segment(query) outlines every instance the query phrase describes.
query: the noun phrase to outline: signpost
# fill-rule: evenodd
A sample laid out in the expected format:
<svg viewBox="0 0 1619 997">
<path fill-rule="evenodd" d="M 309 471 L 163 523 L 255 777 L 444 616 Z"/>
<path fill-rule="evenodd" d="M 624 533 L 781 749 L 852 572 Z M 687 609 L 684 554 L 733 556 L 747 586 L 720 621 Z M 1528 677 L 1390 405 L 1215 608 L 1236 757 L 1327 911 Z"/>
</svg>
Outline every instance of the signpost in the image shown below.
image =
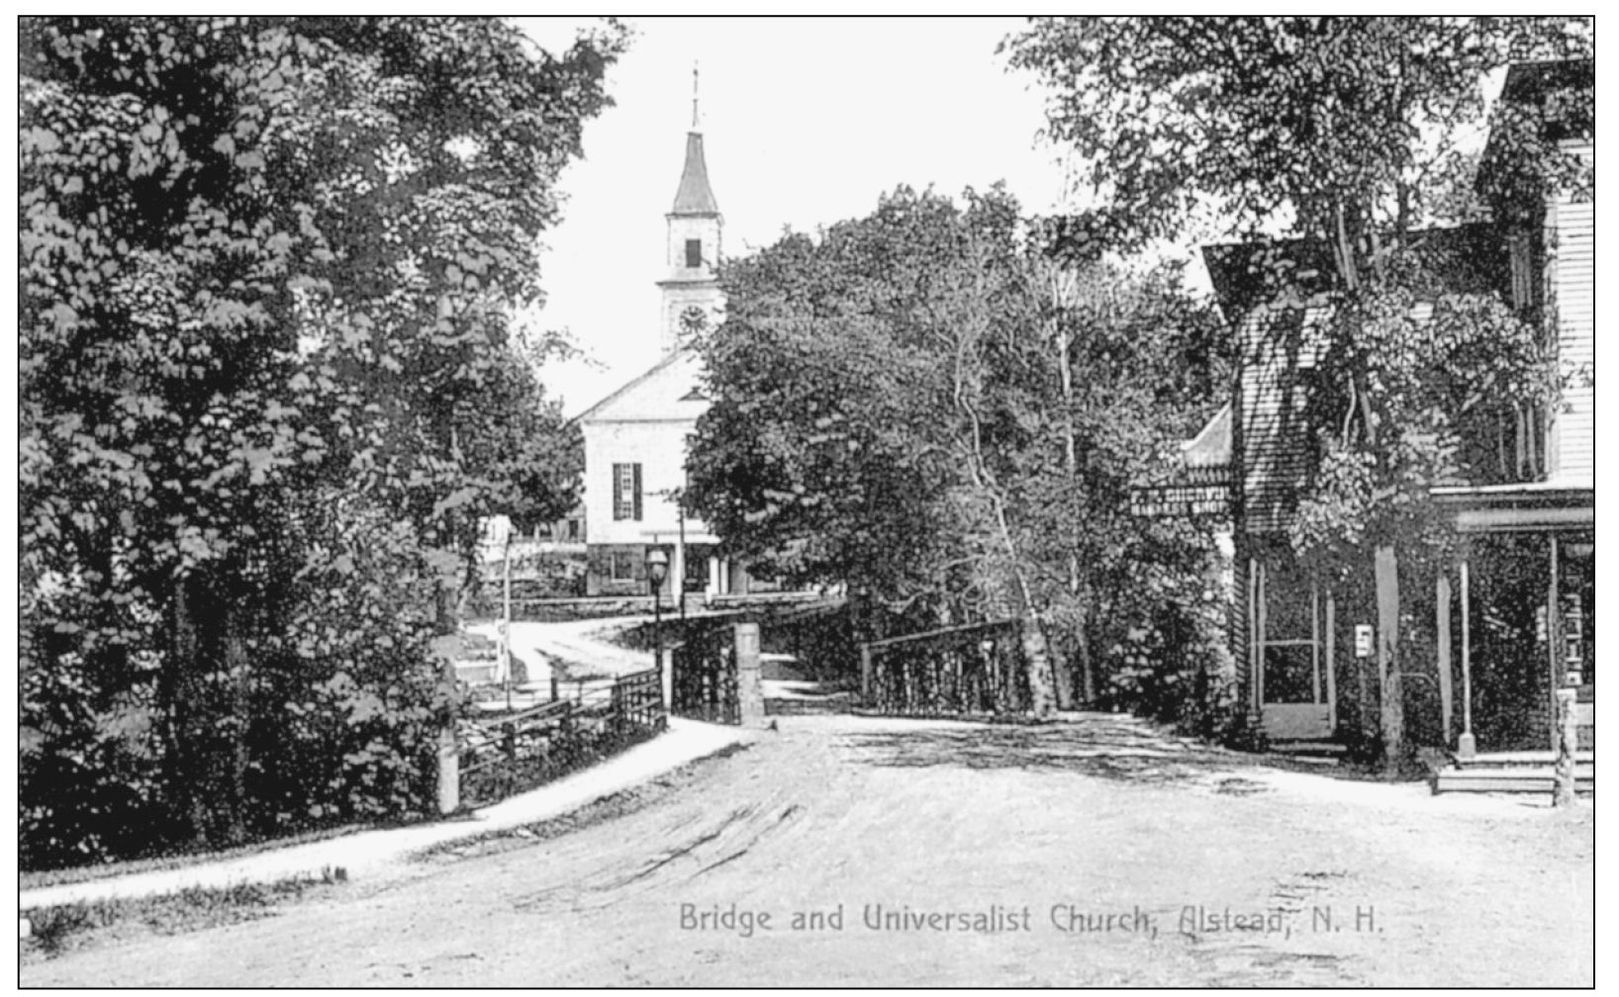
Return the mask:
<svg viewBox="0 0 1619 997">
<path fill-rule="evenodd" d="M 512 710 L 511 654 L 510 643 L 511 608 L 511 523 L 507 517 L 496 517 L 489 521 L 490 540 L 502 548 L 503 578 L 503 609 L 500 630 L 500 658 L 507 710 Z"/>
</svg>

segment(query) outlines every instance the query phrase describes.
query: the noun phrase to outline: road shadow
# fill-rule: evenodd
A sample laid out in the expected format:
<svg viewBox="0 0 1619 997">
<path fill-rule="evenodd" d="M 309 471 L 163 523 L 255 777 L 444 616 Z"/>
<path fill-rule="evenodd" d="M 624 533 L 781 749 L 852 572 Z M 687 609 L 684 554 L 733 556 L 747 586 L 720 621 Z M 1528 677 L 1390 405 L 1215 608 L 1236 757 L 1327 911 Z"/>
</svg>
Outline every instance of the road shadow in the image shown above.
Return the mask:
<svg viewBox="0 0 1619 997">
<path fill-rule="evenodd" d="M 1075 771 L 1107 778 L 1143 782 L 1171 782 L 1202 778 L 1239 769 L 1286 771 L 1340 781 L 1384 783 L 1428 782 L 1427 770 L 1404 769 L 1391 774 L 1376 766 L 1344 761 L 1329 762 L 1274 753 L 1247 753 L 1203 742 L 1139 718 L 1092 713 L 1046 724 L 971 723 L 945 727 L 920 724 L 910 729 L 895 728 L 849 734 L 849 741 L 860 749 L 857 762 L 888 767 L 925 767 L 951 764 L 971 768 L 1012 768 Z M 1232 777 L 1218 780 L 1215 792 L 1240 796 L 1269 789 L 1253 779 Z"/>
<path fill-rule="evenodd" d="M 1166 733 L 1137 721 L 1087 720 L 1039 725 L 981 725 L 942 727 L 919 725 L 915 728 L 850 733 L 846 739 L 855 750 L 854 763 L 883 767 L 912 768 L 955 766 L 977 769 L 1061 770 L 1115 780 L 1149 784 L 1207 780 L 1211 775 L 1256 766 L 1257 759 Z M 1216 791 L 1243 794 L 1265 790 L 1261 783 L 1235 778 L 1218 783 Z"/>
</svg>

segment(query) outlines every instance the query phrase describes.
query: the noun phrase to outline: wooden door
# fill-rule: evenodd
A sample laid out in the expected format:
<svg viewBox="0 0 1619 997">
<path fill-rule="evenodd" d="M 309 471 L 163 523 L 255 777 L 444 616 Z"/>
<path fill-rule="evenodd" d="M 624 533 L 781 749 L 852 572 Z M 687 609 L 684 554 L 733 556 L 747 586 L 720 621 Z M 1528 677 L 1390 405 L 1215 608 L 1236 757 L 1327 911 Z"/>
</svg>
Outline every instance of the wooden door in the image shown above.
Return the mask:
<svg viewBox="0 0 1619 997">
<path fill-rule="evenodd" d="M 1260 609 L 1255 633 L 1262 727 L 1272 740 L 1311 740 L 1331 738 L 1334 726 L 1334 709 L 1330 673 L 1330 600 L 1324 599 L 1317 585 L 1290 563 L 1260 565 L 1258 602 Z"/>
</svg>

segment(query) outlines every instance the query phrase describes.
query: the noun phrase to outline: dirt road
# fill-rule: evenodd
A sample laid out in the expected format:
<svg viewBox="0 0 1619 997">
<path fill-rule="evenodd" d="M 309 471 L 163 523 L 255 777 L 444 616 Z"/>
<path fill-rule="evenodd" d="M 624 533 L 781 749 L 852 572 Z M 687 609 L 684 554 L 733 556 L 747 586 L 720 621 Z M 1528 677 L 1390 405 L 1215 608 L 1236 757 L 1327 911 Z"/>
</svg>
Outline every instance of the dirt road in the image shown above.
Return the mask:
<svg viewBox="0 0 1619 997">
<path fill-rule="evenodd" d="M 552 837 L 513 837 L 426 861 L 387 883 L 353 883 L 287 906 L 267 920 L 174 937 L 140 939 L 23 967 L 22 985 L 347 985 L 1194 984 L 1589 985 L 1593 970 L 1593 808 L 1586 802 L 1572 816 L 1526 800 L 1428 796 L 1425 787 L 1357 782 L 1262 767 L 1124 722 L 1097 719 L 1036 729 L 830 717 L 782 718 L 780 732 L 745 752 L 706 763 L 618 802 L 616 816 Z"/>
</svg>

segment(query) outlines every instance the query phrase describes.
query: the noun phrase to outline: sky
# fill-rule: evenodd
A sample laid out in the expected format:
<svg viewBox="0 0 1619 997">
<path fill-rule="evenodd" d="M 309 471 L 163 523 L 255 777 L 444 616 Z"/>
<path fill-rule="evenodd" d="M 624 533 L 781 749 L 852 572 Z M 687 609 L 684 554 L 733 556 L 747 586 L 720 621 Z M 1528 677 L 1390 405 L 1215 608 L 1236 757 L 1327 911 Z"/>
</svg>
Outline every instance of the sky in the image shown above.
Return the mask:
<svg viewBox="0 0 1619 997">
<path fill-rule="evenodd" d="M 1045 101 L 1031 75 L 1010 72 L 995 46 L 1022 23 L 1011 18 L 863 19 L 637 18 L 630 49 L 608 73 L 607 88 L 616 105 L 584 126 L 584 157 L 568 166 L 559 180 L 565 199 L 563 222 L 546 234 L 541 277 L 548 301 L 530 320 L 543 329 L 567 329 L 589 360 L 549 365 L 540 373 L 550 392 L 563 398 L 565 415 L 575 415 L 657 361 L 659 292 L 654 283 L 663 276 L 665 219 L 677 189 L 691 114 L 693 64 L 700 69 L 700 112 L 710 181 L 724 218 L 724 253 L 731 259 L 775 242 L 786 228 L 805 232 L 872 212 L 881 194 L 903 183 L 954 195 L 1003 180 L 1028 212 L 1046 212 L 1062 204 L 1065 173 L 1062 152 L 1038 141 Z M 540 45 L 558 53 L 572 40 L 581 20 L 535 18 L 524 25 Z"/>
</svg>

